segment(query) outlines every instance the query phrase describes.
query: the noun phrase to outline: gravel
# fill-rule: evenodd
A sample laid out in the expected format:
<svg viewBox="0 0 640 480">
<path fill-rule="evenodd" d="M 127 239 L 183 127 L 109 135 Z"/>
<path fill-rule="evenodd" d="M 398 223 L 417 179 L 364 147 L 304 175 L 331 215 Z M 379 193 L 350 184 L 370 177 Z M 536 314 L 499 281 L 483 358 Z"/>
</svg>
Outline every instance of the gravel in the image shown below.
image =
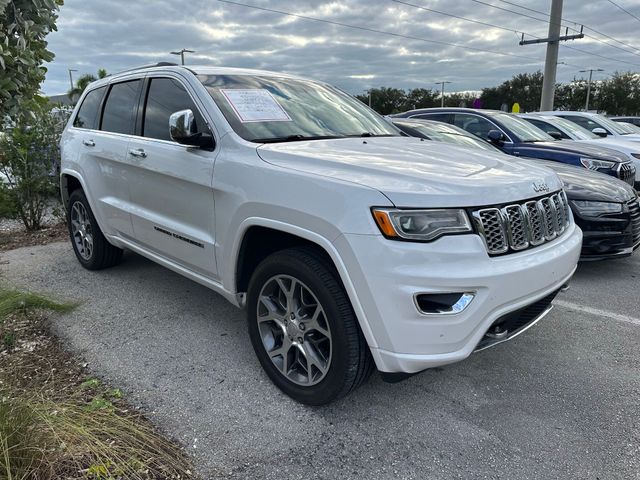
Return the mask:
<svg viewBox="0 0 640 480">
<path fill-rule="evenodd" d="M 458 364 L 430 370 L 396 385 L 385 384 L 376 376 L 345 400 L 320 408 L 301 406 L 279 392 L 262 372 L 248 341 L 243 313 L 212 292 L 137 255 L 127 254 L 121 266 L 94 273 L 81 269 L 67 242 L 54 244 L 20 249 L 1 254 L 0 274 L 10 282 L 84 303 L 74 313 L 54 318 L 55 331 L 88 361 L 92 371 L 125 390 L 128 400 L 143 406 L 157 425 L 186 446 L 204 478 L 225 477 L 248 479 L 453 478 L 475 479 L 640 478 L 640 324 L 623 321 L 607 312 L 638 318 L 640 257 L 580 265 L 570 291 L 559 297 L 564 303 L 535 327 L 513 341 L 479 353 Z M 572 304 L 596 309 L 600 314 L 575 311 Z"/>
</svg>

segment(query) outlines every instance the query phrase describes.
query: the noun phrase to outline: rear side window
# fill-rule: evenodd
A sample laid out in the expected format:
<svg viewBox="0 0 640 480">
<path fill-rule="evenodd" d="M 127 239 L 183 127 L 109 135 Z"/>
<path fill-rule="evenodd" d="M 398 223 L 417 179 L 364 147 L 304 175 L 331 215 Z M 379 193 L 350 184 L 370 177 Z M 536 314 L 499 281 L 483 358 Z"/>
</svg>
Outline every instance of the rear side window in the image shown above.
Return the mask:
<svg viewBox="0 0 640 480">
<path fill-rule="evenodd" d="M 198 131 L 204 133 L 205 125 L 204 121 L 197 108 L 187 91 L 177 80 L 169 78 L 153 78 L 150 82 L 146 103 L 143 126 L 143 136 L 145 137 L 171 141 L 169 130 L 169 117 L 174 113 L 181 110 L 190 109 L 194 114 Z"/>
<path fill-rule="evenodd" d="M 135 119 L 142 80 L 133 80 L 112 85 L 105 103 L 101 126 L 101 130 L 118 133 L 131 134 L 135 133 Z"/>
<path fill-rule="evenodd" d="M 95 129 L 97 128 L 99 115 L 98 114 L 103 95 L 106 87 L 101 87 L 88 92 L 84 99 L 74 120 L 73 126 L 78 128 Z"/>
<path fill-rule="evenodd" d="M 411 118 L 425 119 L 434 121 L 438 121 L 446 123 L 450 123 L 450 113 L 425 113 L 421 114 L 413 115 Z"/>
</svg>

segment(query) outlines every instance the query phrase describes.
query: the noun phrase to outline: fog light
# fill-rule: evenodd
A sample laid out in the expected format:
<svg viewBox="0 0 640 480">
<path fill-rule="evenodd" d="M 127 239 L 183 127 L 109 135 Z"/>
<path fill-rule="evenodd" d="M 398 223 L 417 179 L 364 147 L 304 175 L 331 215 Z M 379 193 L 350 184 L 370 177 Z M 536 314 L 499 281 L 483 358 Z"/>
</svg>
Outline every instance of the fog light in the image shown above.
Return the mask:
<svg viewBox="0 0 640 480">
<path fill-rule="evenodd" d="M 414 295 L 414 299 L 417 309 L 423 314 L 456 314 L 465 310 L 475 297 L 475 293 L 465 292 L 455 292 L 453 293 L 438 293 L 430 294 L 422 293 Z"/>
</svg>

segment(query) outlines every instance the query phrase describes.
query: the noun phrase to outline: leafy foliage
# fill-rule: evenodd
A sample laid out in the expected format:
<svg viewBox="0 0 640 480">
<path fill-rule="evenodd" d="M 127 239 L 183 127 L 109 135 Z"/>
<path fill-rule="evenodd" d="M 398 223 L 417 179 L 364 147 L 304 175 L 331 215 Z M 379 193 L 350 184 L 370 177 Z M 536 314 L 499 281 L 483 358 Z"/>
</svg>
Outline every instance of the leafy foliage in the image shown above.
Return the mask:
<svg viewBox="0 0 640 480">
<path fill-rule="evenodd" d="M 46 71 L 42 64 L 53 60 L 54 54 L 47 50 L 46 36 L 52 31 L 56 30 L 57 14 L 63 0 L 0 0 L 0 121 L 7 116 L 14 118 L 21 113 L 20 105 L 23 99 L 30 99 L 37 93 L 40 84 L 44 79 Z"/>
<path fill-rule="evenodd" d="M 591 87 L 590 108 L 611 115 L 640 115 L 640 73 L 627 72 L 621 73 L 617 72 L 607 80 L 593 81 Z M 501 109 L 505 104 L 509 111 L 514 103 L 519 103 L 522 112 L 531 112 L 539 110 L 543 79 L 543 73 L 539 71 L 534 73 L 525 73 L 519 74 L 497 86 L 483 89 L 480 98 L 482 108 L 493 109 Z M 416 108 L 439 107 L 441 101 L 438 91 L 420 88 L 407 91 L 395 88 L 382 87 L 372 89 L 361 95 L 356 95 L 364 104 L 369 104 L 369 94 L 371 94 L 371 107 L 383 115 L 407 111 Z M 571 82 L 556 85 L 555 100 L 555 108 L 563 110 L 581 110 L 585 107 L 588 82 L 585 78 L 575 79 Z M 472 107 L 475 97 L 472 93 L 454 93 L 445 94 L 445 106 L 456 107 L 461 106 Z"/>
<path fill-rule="evenodd" d="M 0 185 L 0 200 L 4 200 L 0 209 L 12 214 L 20 219 L 29 231 L 41 228 L 45 209 L 52 198 L 57 198 L 57 172 L 60 160 L 59 143 L 67 115 L 64 111 L 53 111 L 49 103 L 37 98 L 25 103 L 32 115 L 19 117 L 19 122 L 0 139 L 0 171 L 3 181 Z"/>
</svg>

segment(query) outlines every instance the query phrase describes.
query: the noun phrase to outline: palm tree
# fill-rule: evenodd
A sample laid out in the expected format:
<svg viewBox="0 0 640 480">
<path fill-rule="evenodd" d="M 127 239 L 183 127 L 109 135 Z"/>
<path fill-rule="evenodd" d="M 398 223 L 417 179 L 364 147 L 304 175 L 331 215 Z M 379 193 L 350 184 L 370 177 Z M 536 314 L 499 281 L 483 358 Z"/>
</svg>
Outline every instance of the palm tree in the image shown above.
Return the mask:
<svg viewBox="0 0 640 480">
<path fill-rule="evenodd" d="M 95 80 L 105 78 L 108 74 L 105 68 L 100 68 L 97 72 L 97 77 L 92 74 L 84 74 L 79 77 L 76 81 L 75 87 L 69 90 L 67 94 L 70 100 L 74 102 L 78 100 L 88 85 Z"/>
</svg>

